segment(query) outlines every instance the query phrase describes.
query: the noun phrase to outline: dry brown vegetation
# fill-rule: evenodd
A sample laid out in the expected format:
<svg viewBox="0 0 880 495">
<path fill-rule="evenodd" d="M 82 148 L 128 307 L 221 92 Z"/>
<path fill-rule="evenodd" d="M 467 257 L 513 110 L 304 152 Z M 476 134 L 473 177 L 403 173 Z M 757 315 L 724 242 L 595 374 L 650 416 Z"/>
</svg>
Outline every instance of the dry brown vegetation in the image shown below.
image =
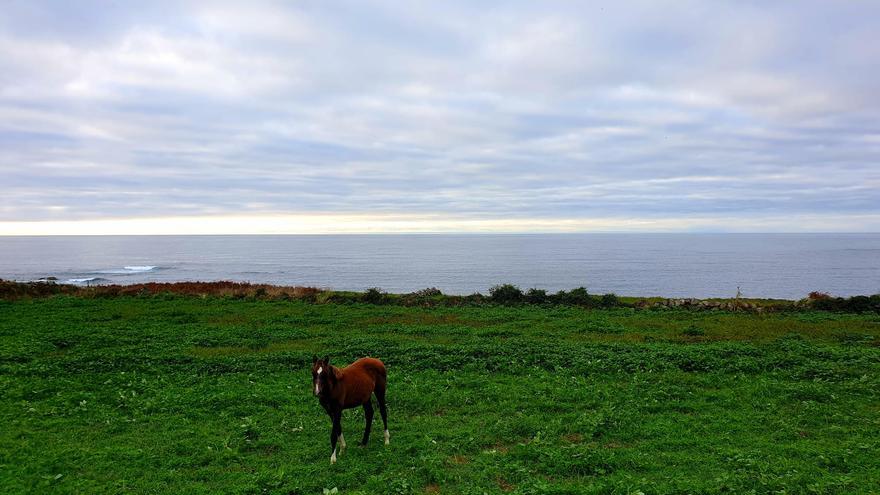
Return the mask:
<svg viewBox="0 0 880 495">
<path fill-rule="evenodd" d="M 101 285 L 86 287 L 48 282 L 33 282 L 23 283 L 0 280 L 0 298 L 9 299 L 16 299 L 24 297 L 43 297 L 51 295 L 62 294 L 91 297 L 138 296 L 165 294 L 208 297 L 206 296 L 239 298 L 290 299 L 300 299 L 313 300 L 323 290 L 313 287 L 291 286 L 281 286 L 228 281 L 200 282 L 146 283 L 126 285 Z"/>
</svg>

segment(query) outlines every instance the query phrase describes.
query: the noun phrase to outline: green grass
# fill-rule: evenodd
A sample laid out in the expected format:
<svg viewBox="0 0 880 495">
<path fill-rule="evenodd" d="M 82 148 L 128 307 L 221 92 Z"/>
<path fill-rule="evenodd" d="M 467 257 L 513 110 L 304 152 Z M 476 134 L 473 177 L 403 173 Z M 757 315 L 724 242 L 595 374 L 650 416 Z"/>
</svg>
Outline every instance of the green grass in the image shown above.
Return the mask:
<svg viewBox="0 0 880 495">
<path fill-rule="evenodd" d="M 336 487 L 340 493 L 880 493 L 880 316 L 818 312 L 762 314 L 527 306 L 519 307 L 426 308 L 163 296 L 92 299 L 64 296 L 0 304 L 0 493 L 318 493 Z M 337 365 L 365 355 L 380 357 L 388 364 L 391 446 L 383 446 L 378 415 L 369 447 L 355 447 L 364 426 L 361 410 L 347 410 L 342 423 L 349 446 L 336 465 L 329 465 L 329 420 L 310 393 L 311 354 L 329 354 Z"/>
</svg>

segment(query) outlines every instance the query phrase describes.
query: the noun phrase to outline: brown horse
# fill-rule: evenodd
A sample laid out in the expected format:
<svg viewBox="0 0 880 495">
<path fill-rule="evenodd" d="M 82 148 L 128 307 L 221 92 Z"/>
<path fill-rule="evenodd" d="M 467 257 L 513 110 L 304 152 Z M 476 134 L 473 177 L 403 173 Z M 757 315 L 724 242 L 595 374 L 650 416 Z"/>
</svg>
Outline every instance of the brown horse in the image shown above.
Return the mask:
<svg viewBox="0 0 880 495">
<path fill-rule="evenodd" d="M 331 464 L 336 462 L 336 445 L 338 439 L 343 450 L 346 446 L 341 426 L 342 410 L 363 405 L 366 423 L 361 445 L 367 446 L 374 412 L 370 396 L 375 392 L 384 426 L 384 443 L 389 444 L 389 437 L 385 396 L 387 377 L 385 366 L 380 360 L 373 358 L 361 358 L 348 366 L 340 369 L 330 365 L 329 356 L 319 360 L 315 355 L 313 359 L 312 373 L 313 377 L 313 391 L 322 406 L 331 418 L 332 428 L 330 438 L 332 452 L 330 459 Z"/>
</svg>

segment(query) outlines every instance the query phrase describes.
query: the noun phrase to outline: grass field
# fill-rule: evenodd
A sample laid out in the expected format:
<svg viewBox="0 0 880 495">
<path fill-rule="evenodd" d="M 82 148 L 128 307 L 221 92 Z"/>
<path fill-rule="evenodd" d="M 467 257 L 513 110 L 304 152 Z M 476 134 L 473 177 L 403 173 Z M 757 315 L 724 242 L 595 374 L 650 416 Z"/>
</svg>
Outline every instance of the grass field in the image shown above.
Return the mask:
<svg viewBox="0 0 880 495">
<path fill-rule="evenodd" d="M 99 298 L 59 297 L 0 303 L 0 493 L 317 493 L 337 487 L 339 493 L 620 493 L 880 493 L 880 316 L 803 311 L 771 314 L 528 306 L 432 308 L 164 296 Z M 388 364 L 391 446 L 383 446 L 378 415 L 369 447 L 355 447 L 364 426 L 362 410 L 346 410 L 342 424 L 350 445 L 335 465 L 329 465 L 329 420 L 311 394 L 310 356 L 328 354 L 337 365 L 368 354 Z"/>
</svg>

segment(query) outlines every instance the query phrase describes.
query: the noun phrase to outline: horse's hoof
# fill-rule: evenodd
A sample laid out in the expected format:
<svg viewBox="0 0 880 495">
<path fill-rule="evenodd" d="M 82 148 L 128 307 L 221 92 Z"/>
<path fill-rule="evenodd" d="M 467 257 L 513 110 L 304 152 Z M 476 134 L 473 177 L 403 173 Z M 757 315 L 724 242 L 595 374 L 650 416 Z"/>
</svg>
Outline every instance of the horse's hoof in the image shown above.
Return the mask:
<svg viewBox="0 0 880 495">
<path fill-rule="evenodd" d="M 330 461 L 331 465 L 336 463 L 337 458 L 335 452 L 332 456 L 331 454 Z"/>
<path fill-rule="evenodd" d="M 389 445 L 390 443 L 390 435 L 387 429 L 384 432 L 384 443 L 385 445 Z"/>
</svg>

